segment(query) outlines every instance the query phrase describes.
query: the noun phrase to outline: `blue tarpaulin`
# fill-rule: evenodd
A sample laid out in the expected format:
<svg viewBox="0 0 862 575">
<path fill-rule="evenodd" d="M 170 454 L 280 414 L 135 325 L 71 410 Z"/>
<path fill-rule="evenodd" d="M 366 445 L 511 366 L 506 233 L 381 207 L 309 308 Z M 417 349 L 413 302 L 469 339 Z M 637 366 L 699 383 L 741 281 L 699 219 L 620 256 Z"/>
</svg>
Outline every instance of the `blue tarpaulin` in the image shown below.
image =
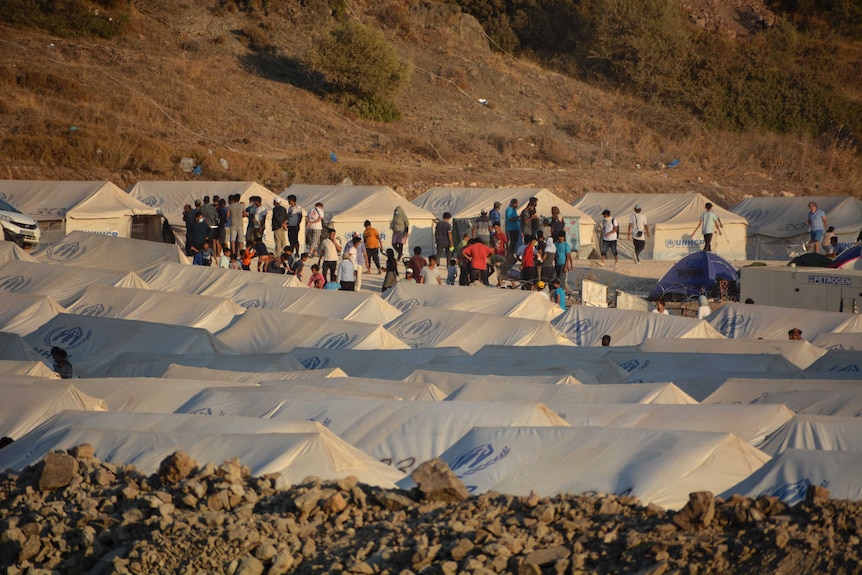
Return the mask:
<svg viewBox="0 0 862 575">
<path fill-rule="evenodd" d="M 738 271 L 728 262 L 721 257 L 711 252 L 700 251 L 684 257 L 671 268 L 659 281 L 648 297 L 651 302 L 660 299 L 675 301 L 680 301 L 703 295 L 710 297 L 717 297 L 721 295 L 719 282 L 726 279 L 728 290 L 732 293 L 738 292 L 737 284 L 739 277 Z"/>
</svg>

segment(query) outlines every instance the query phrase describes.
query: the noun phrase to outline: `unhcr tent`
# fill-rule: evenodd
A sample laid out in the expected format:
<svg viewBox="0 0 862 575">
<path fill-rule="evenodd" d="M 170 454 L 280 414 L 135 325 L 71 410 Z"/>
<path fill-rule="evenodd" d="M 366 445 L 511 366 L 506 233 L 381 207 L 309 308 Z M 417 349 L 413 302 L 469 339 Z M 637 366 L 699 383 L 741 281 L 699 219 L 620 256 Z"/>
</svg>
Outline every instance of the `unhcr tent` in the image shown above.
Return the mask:
<svg viewBox="0 0 862 575">
<path fill-rule="evenodd" d="M 862 415 L 862 388 L 857 381 L 801 379 L 773 379 L 739 378 L 730 378 L 710 395 L 703 400 L 703 404 L 720 403 L 760 403 L 783 404 L 795 412 L 814 415 L 849 416 L 854 417 Z"/>
<path fill-rule="evenodd" d="M 406 312 L 417 306 L 446 310 L 480 313 L 490 315 L 535 320 L 550 321 L 563 312 L 560 306 L 552 303 L 550 299 L 534 291 L 514 290 L 497 290 L 453 289 L 449 286 L 422 285 L 414 283 L 398 282 L 395 287 L 386 291 L 382 298 L 402 312 Z"/>
<path fill-rule="evenodd" d="M 65 314 L 60 314 L 24 338 L 42 358 L 51 358 L 50 351 L 54 345 L 66 349 L 77 376 L 97 376 L 120 354 L 127 351 L 158 353 L 224 353 L 232 351 L 208 332 L 202 329 L 148 322 Z"/>
<path fill-rule="evenodd" d="M 49 296 L 61 306 L 70 305 L 79 299 L 90 285 L 100 285 L 144 289 L 148 288 L 147 283 L 134 273 L 115 270 L 76 267 L 64 265 L 56 265 L 12 260 L 0 267 L 0 292 L 20 294 L 36 294 Z"/>
<path fill-rule="evenodd" d="M 72 314 L 120 319 L 137 320 L 190 327 L 201 328 L 213 333 L 227 326 L 235 317 L 245 312 L 244 308 L 225 298 L 198 295 L 174 293 L 155 290 L 98 286 L 90 286 L 78 301 L 69 307 L 68 311 Z"/>
<path fill-rule="evenodd" d="M 799 327 L 805 340 L 810 340 L 822 333 L 831 332 L 862 333 L 862 323 L 852 314 L 836 312 L 795 309 L 790 311 L 782 307 L 753 304 L 729 303 L 710 314 L 706 320 L 727 338 L 742 339 L 788 339 L 788 330 Z"/>
<path fill-rule="evenodd" d="M 542 219 L 551 217 L 551 208 L 557 206 L 566 223 L 567 240 L 572 241 L 571 229 L 576 231 L 575 246 L 587 256 L 593 244 L 595 222 L 593 217 L 545 188 L 481 188 L 433 187 L 413 201 L 415 205 L 427 210 L 442 220 L 443 213 L 448 212 L 452 214 L 454 231 L 459 238 L 465 233 L 471 233 L 473 220 L 480 216 L 482 209 L 490 212 L 495 201 L 501 202 L 501 217 L 505 219 L 505 211 L 512 199 L 519 199 L 519 213 L 527 204 L 530 197 L 537 197 L 537 212 Z"/>
<path fill-rule="evenodd" d="M 141 272 L 141 275 L 153 289 L 167 291 L 227 298 L 232 298 L 248 285 L 269 285 L 279 287 L 306 287 L 292 275 L 282 274 L 260 273 L 201 266 L 184 266 L 173 263 L 163 263 Z"/>
<path fill-rule="evenodd" d="M 49 418 L 66 409 L 93 411 L 106 411 L 106 406 L 102 400 L 88 395 L 74 385 L 52 381 L 24 383 L 14 383 L 5 381 L 0 384 L 0 391 L 3 395 L 3 401 L 0 407 L 0 436 L 7 436 L 17 440 Z"/>
<path fill-rule="evenodd" d="M 3 359 L 0 362 L 0 377 L 5 378 L 12 376 L 28 376 L 54 380 L 61 379 L 59 375 L 51 369 L 44 363 L 40 361 L 11 360 Z M 0 357 L 5 357 L 0 349 Z"/>
<path fill-rule="evenodd" d="M 33 257 L 38 261 L 51 264 L 65 264 L 78 267 L 106 269 L 112 269 L 137 273 L 163 262 L 169 262 L 188 265 L 188 260 L 175 244 L 165 244 L 127 238 L 93 234 L 83 231 L 74 231 L 50 244 L 41 243 L 39 250 L 33 253 Z"/>
<path fill-rule="evenodd" d="M 398 317 L 402 313 L 375 293 L 361 291 L 355 292 L 272 286 L 260 284 L 247 284 L 231 297 L 235 303 L 247 309 L 263 309 L 292 314 L 296 313 L 381 325 L 388 323 Z"/>
<path fill-rule="evenodd" d="M 74 379 L 75 386 L 82 391 L 103 401 L 107 410 L 113 412 L 162 413 L 172 413 L 191 398 L 204 389 L 219 386 L 235 386 L 245 385 L 256 387 L 256 383 L 205 381 L 177 378 L 111 377 L 98 378 Z"/>
<path fill-rule="evenodd" d="M 180 365 L 215 369 L 266 372 L 278 372 L 306 369 L 293 357 L 286 354 L 254 354 L 226 355 L 207 353 L 155 353 L 125 352 L 117 356 L 104 370 L 103 377 L 162 377 L 171 365 Z"/>
<path fill-rule="evenodd" d="M 466 383 L 454 391 L 447 397 L 447 401 L 455 400 L 464 401 L 539 401 L 558 412 L 563 418 L 567 418 L 559 407 L 583 404 L 694 404 L 698 403 L 672 384 L 633 384 L 551 385 L 525 382 L 513 383 L 488 382 L 484 380 Z"/>
<path fill-rule="evenodd" d="M 827 350 L 841 349 L 846 350 L 862 350 L 862 333 L 837 333 L 829 332 L 819 334 L 812 339 L 812 345 Z"/>
<path fill-rule="evenodd" d="M 35 262 L 38 261 L 34 258 L 26 251 L 13 242 L 3 241 L 0 244 L 0 266 L 10 260 L 15 260 L 31 262 Z"/>
<path fill-rule="evenodd" d="M 0 331 L 17 334 L 24 336 L 30 333 L 60 313 L 66 313 L 65 309 L 48 296 L 33 294 L 23 294 L 7 293 L 0 297 Z M 1 353 L 0 357 L 4 357 Z"/>
<path fill-rule="evenodd" d="M 571 306 L 551 323 L 579 346 L 600 346 L 603 335 L 611 335 L 613 346 L 639 345 L 650 338 L 667 339 L 675 342 L 683 338 L 714 339 L 724 337 L 704 320 L 629 310 L 580 306 Z"/>
<path fill-rule="evenodd" d="M 341 378 L 348 377 L 344 371 L 338 368 L 312 371 L 305 370 L 283 371 L 278 372 L 242 371 L 225 370 L 191 366 L 171 364 L 161 377 L 171 379 L 175 378 L 208 381 L 253 383 L 254 384 L 270 381 L 287 381 L 297 379 L 306 379 L 311 375 L 318 379 L 329 378 Z"/>
<path fill-rule="evenodd" d="M 800 369 L 804 369 L 824 355 L 825 351 L 805 341 L 746 339 L 722 339 L 683 339 L 679 340 L 667 339 L 647 339 L 637 348 L 641 351 L 648 352 L 681 353 L 710 354 L 714 353 L 723 354 L 776 354 L 781 355 Z"/>
<path fill-rule="evenodd" d="M 801 414 L 794 417 L 763 444 L 759 448 L 769 455 L 776 456 L 789 449 L 796 449 L 858 452 L 862 439 L 862 418 L 857 417 L 813 415 Z"/>
<path fill-rule="evenodd" d="M 601 212 L 607 208 L 617 221 L 621 232 L 618 248 L 622 256 L 629 258 L 634 256 L 633 242 L 627 235 L 629 219 L 636 205 L 640 205 L 650 230 L 650 236 L 646 241 L 646 247 L 640 257 L 644 259 L 673 260 L 703 249 L 704 244 L 700 229 L 694 238 L 691 234 L 695 229 L 709 199 L 698 193 L 647 194 L 607 193 L 589 192 L 576 202 L 575 206 L 594 217 L 600 223 L 602 219 Z M 746 252 L 747 221 L 742 217 L 720 207 L 713 202 L 713 211 L 720 219 L 723 235 L 715 235 L 712 242 L 715 253 L 730 260 L 744 260 Z"/>
<path fill-rule="evenodd" d="M 302 421 L 279 421 L 248 418 L 202 418 L 198 416 L 182 415 L 121 413 L 103 413 L 99 418 L 87 413 L 67 411 L 46 422 L 30 434 L 0 452 L 0 467 L 18 469 L 35 463 L 52 450 L 65 450 L 83 443 L 93 444 L 97 458 L 117 464 L 134 465 L 142 474 L 152 474 L 158 471 L 160 463 L 175 451 L 182 450 L 200 464 L 220 465 L 226 460 L 237 458 L 256 476 L 278 473 L 282 475 L 283 486 L 298 483 L 310 475 L 332 480 L 354 476 L 364 483 L 390 489 L 404 475 L 340 440 L 320 424 Z"/>
<path fill-rule="evenodd" d="M 630 374 L 645 374 L 653 371 L 670 372 L 678 371 L 682 372 L 695 371 L 710 373 L 718 373 L 723 372 L 731 375 L 736 371 L 784 373 L 786 377 L 800 373 L 800 369 L 789 361 L 783 355 L 775 354 L 716 353 L 703 354 L 668 352 L 645 352 L 637 350 L 617 350 L 609 351 L 603 358 L 614 363 Z"/>
<path fill-rule="evenodd" d="M 818 378 L 832 377 L 833 375 L 840 376 L 854 377 L 862 380 L 862 355 L 856 350 L 837 349 L 829 351 L 811 365 L 806 368 L 805 373 Z"/>
<path fill-rule="evenodd" d="M 413 348 L 458 347 L 469 353 L 477 352 L 482 346 L 490 344 L 514 346 L 563 345 L 573 345 L 566 337 L 545 321 L 494 316 L 463 311 L 442 310 L 417 306 L 385 326 L 390 333 Z"/>
<path fill-rule="evenodd" d="M 329 369 L 337 367 L 345 371 L 349 376 L 382 378 L 387 379 L 402 380 L 418 367 L 423 367 L 436 362 L 439 358 L 451 356 L 469 357 L 465 351 L 459 348 L 440 348 L 381 350 L 331 349 L 313 348 L 296 348 L 290 353 L 307 369 L 312 370 Z"/>
<path fill-rule="evenodd" d="M 381 326 L 351 321 L 295 313 L 287 314 L 277 311 L 249 309 L 246 313 L 236 318 L 232 324 L 217 334 L 220 340 L 240 353 L 287 353 L 298 347 L 308 347 L 328 349 L 405 349 L 406 345 Z"/>
<path fill-rule="evenodd" d="M 426 369 L 416 369 L 402 381 L 433 384 L 448 394 L 453 392 L 464 385 L 476 380 L 475 376 L 469 374 L 434 371 Z M 482 382 L 491 384 L 506 383 L 551 385 L 578 385 L 582 383 L 573 376 L 569 375 L 531 376 L 533 377 L 515 376 L 486 375 L 482 377 Z"/>
<path fill-rule="evenodd" d="M 859 452 L 790 449 L 778 455 L 750 476 L 720 495 L 727 500 L 734 493 L 753 498 L 764 496 L 774 496 L 790 506 L 794 506 L 805 501 L 808 488 L 812 486 L 828 486 L 830 498 L 854 501 L 862 500 L 862 459 Z"/>
<path fill-rule="evenodd" d="M 747 198 L 731 208 L 732 212 L 748 220 L 749 224 L 748 233 L 747 259 L 769 259 L 786 260 L 792 252 L 799 251 L 809 238 L 807 222 L 808 204 L 813 201 L 825 212 L 828 225 L 835 227 L 839 245 L 853 243 L 858 233 L 862 216 L 862 200 L 851 196 L 821 196 L 817 197 L 759 197 Z"/>
<path fill-rule="evenodd" d="M 533 492 L 542 497 L 552 497 L 558 494 L 592 492 L 635 496 L 645 503 L 652 503 L 668 509 L 679 509 L 689 501 L 689 493 L 696 491 L 722 492 L 748 477 L 770 458 L 732 434 L 689 431 L 632 429 L 592 427 L 476 427 L 448 449 L 441 457 L 475 495 L 492 490 L 523 497 Z M 409 478 L 398 483 L 402 489 L 410 489 L 414 484 Z"/>
<path fill-rule="evenodd" d="M 248 207 L 251 196 L 260 196 L 268 214 L 264 234 L 264 241 L 271 250 L 274 245 L 270 224 L 275 194 L 263 186 L 255 182 L 219 181 L 140 181 L 128 190 L 128 195 L 149 206 L 159 209 L 170 223 L 178 242 L 185 246 L 186 227 L 183 218 L 183 208 L 186 203 L 194 207 L 194 200 L 208 197 L 218 196 L 226 201 L 229 195 L 240 194 L 243 205 Z M 248 220 L 244 219 L 242 225 L 244 238 Z"/>
<path fill-rule="evenodd" d="M 708 297 L 727 299 L 739 293 L 739 273 L 731 264 L 720 256 L 711 252 L 699 251 L 684 257 L 676 263 L 659 280 L 648 296 L 648 300 L 682 301 L 704 295 Z"/>
<path fill-rule="evenodd" d="M 381 235 L 381 256 L 391 245 L 391 235 L 390 224 L 396 207 L 401 206 L 409 220 L 409 236 L 404 253 L 409 258 L 414 247 L 421 247 L 426 255 L 433 253 L 433 231 L 436 221 L 435 214 L 413 205 L 405 198 L 387 186 L 370 186 L 293 184 L 280 194 L 284 198 L 291 194 L 296 195 L 298 204 L 306 214 L 320 201 L 323 205 L 325 226 L 335 229 L 342 244 L 351 238 L 354 233 L 361 235 L 364 230 L 364 221 L 369 220 Z M 304 225 L 300 231 L 300 243 L 305 246 Z"/>
<path fill-rule="evenodd" d="M 12 333 L 0 332 L 0 356 L 3 360 L 30 361 L 41 361 L 43 360 L 30 345 L 25 342 L 21 335 Z"/>
</svg>

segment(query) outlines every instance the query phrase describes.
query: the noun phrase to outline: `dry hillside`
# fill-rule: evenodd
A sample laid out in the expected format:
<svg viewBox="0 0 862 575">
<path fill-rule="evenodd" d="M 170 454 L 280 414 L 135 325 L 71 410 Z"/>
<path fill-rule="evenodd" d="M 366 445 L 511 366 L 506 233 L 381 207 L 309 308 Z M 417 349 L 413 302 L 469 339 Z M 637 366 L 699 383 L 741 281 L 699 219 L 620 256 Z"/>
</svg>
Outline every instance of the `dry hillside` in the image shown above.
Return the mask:
<svg viewBox="0 0 862 575">
<path fill-rule="evenodd" d="M 352 16 L 384 32 L 414 69 L 409 86 L 396 98 L 403 119 L 387 124 L 364 121 L 320 94 L 321 80 L 303 64 L 314 40 L 333 20 L 327 1 L 270 2 L 269 10 L 242 11 L 216 0 L 131 1 L 127 32 L 111 40 L 58 38 L 38 29 L 0 26 L 0 178 L 37 179 L 110 179 L 124 187 L 144 179 L 255 179 L 278 190 L 293 182 L 336 183 L 348 177 L 358 184 L 387 184 L 411 198 L 433 185 L 544 186 L 572 199 L 588 191 L 700 191 L 727 205 L 746 195 L 858 193 L 862 177 L 859 155 L 830 140 L 756 133 L 735 134 L 710 131 L 690 117 L 669 112 L 544 69 L 530 61 L 493 51 L 477 22 L 451 5 L 424 0 L 352 1 L 346 4 Z M 714 11 L 706 0 L 685 2 L 695 24 L 738 35 L 741 24 L 725 9 Z M 182 157 L 193 157 L 204 169 L 198 177 L 182 172 L 178 164 Z M 770 18 L 760 2 L 740 0 L 756 22 Z M 674 159 L 681 162 L 674 170 L 661 167 Z"/>
</svg>

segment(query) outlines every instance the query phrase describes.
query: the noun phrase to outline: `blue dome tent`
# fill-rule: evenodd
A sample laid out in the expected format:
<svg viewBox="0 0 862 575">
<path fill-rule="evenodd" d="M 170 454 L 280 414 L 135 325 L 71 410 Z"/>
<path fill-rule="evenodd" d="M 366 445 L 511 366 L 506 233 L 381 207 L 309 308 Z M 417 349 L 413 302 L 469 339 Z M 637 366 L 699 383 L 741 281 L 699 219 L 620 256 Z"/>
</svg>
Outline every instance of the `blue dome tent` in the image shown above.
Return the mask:
<svg viewBox="0 0 862 575">
<path fill-rule="evenodd" d="M 727 282 L 725 296 L 738 294 L 738 284 L 739 276 L 738 272 L 731 264 L 721 257 L 711 252 L 700 251 L 684 257 L 671 268 L 657 283 L 655 287 L 648 296 L 648 300 L 682 301 L 702 295 L 710 297 L 720 297 L 722 293 L 722 282 Z"/>
</svg>

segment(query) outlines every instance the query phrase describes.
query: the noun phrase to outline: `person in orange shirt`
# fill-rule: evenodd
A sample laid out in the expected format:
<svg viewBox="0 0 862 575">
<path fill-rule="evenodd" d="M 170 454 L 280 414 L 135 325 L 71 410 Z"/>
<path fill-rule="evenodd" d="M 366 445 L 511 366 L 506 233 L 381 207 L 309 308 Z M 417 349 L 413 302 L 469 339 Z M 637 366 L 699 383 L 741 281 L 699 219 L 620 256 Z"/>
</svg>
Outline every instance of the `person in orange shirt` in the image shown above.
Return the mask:
<svg viewBox="0 0 862 575">
<path fill-rule="evenodd" d="M 247 249 L 241 251 L 240 255 L 241 257 L 242 269 L 246 271 L 250 271 L 250 266 L 252 259 L 256 256 L 256 252 L 254 250 L 250 245 Z"/>
<path fill-rule="evenodd" d="M 366 273 L 371 273 L 371 262 L 373 261 L 376 266 L 378 271 L 378 276 L 382 274 L 379 254 L 381 246 L 379 232 L 372 226 L 370 220 L 364 222 L 363 242 L 364 240 L 367 255 L 366 262 Z"/>
</svg>

